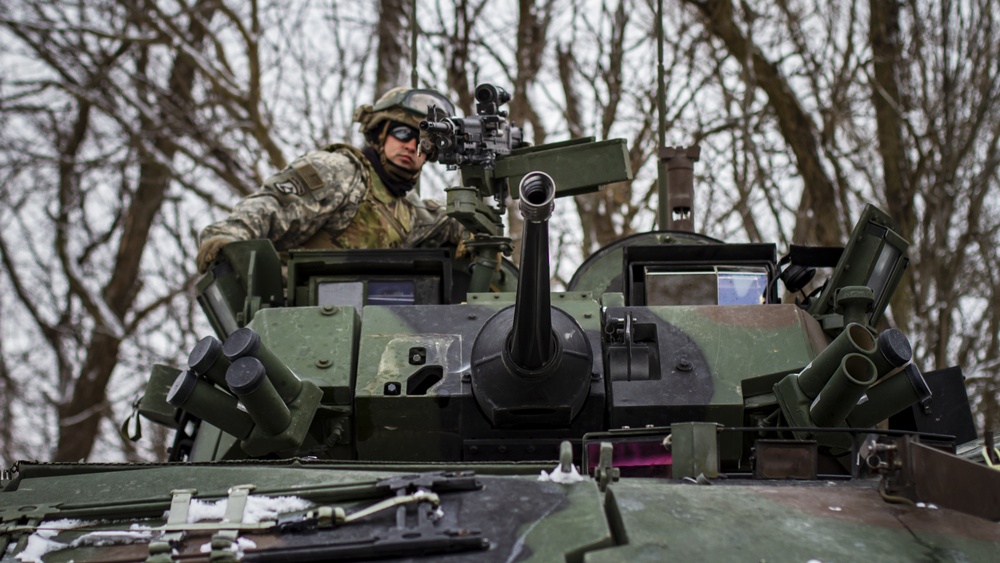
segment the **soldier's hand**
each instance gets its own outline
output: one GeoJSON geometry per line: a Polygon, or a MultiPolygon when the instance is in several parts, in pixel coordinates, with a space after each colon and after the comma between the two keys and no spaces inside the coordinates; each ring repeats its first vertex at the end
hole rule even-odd
{"type": "Polygon", "coordinates": [[[238,241],[240,239],[226,235],[215,235],[202,240],[196,259],[199,272],[204,274],[211,264],[216,258],[222,247],[232,242],[238,241]]]}

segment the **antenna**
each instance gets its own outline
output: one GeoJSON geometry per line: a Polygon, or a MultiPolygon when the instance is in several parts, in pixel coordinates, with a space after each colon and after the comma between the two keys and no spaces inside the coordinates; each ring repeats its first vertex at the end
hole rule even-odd
{"type": "MultiPolygon", "coordinates": [[[[410,38],[411,42],[410,47],[411,77],[411,88],[418,89],[417,53],[417,19],[416,15],[417,5],[417,0],[411,0],[410,28],[410,38]]],[[[419,177],[414,188],[416,194],[420,195],[422,185],[419,177]]]]}
{"type": "Polygon", "coordinates": [[[411,88],[418,88],[417,58],[417,20],[416,16],[417,4],[417,0],[412,0],[411,4],[410,25],[411,44],[410,47],[411,71],[411,88]]]}
{"type": "MultiPolygon", "coordinates": [[[[657,61],[657,100],[658,122],[658,156],[665,148],[666,109],[665,90],[665,83],[663,23],[663,0],[658,0],[656,18],[657,61]]],[[[662,159],[657,158],[657,180],[658,202],[657,224],[659,229],[667,229],[670,222],[670,212],[668,205],[666,170],[666,164],[662,159]]]]}
{"type": "Polygon", "coordinates": [[[657,0],[656,28],[658,68],[657,99],[658,121],[658,141],[657,188],[658,196],[657,225],[660,230],[671,230],[694,231],[694,212],[693,163],[700,159],[700,149],[698,145],[687,147],[666,147],[665,133],[666,125],[665,72],[664,61],[663,0],[657,0]]]}

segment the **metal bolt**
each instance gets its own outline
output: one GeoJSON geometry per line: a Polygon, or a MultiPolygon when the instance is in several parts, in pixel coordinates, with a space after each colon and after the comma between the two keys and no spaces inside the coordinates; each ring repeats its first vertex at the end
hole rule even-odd
{"type": "Polygon", "coordinates": [[[678,371],[687,372],[691,371],[693,369],[693,365],[690,361],[685,358],[682,358],[677,362],[676,367],[678,371]]]}
{"type": "Polygon", "coordinates": [[[474,314],[469,314],[467,318],[470,320],[474,320],[478,317],[474,314]]]}
{"type": "Polygon", "coordinates": [[[411,365],[423,365],[426,361],[427,352],[425,347],[411,347],[408,352],[408,360],[411,365]]]}
{"type": "Polygon", "coordinates": [[[324,358],[322,359],[317,359],[315,363],[316,367],[321,368],[319,369],[324,369],[328,368],[332,366],[332,360],[324,358]]]}
{"type": "Polygon", "coordinates": [[[336,307],[332,305],[325,305],[321,307],[320,311],[322,315],[329,316],[335,315],[339,311],[336,307]]]}

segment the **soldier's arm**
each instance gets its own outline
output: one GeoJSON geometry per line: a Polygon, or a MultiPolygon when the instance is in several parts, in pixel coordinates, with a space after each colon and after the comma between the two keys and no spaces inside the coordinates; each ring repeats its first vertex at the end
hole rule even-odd
{"type": "Polygon", "coordinates": [[[297,247],[308,240],[325,224],[332,224],[334,228],[347,227],[367,189],[363,171],[363,165],[355,156],[340,152],[313,151],[293,161],[286,169],[268,178],[261,190],[238,203],[228,218],[208,226],[201,233],[202,244],[213,238],[227,238],[231,240],[271,239],[279,250],[297,247]]]}
{"type": "Polygon", "coordinates": [[[406,247],[432,247],[448,245],[458,245],[463,238],[464,230],[460,223],[447,215],[445,206],[432,200],[416,201],[412,198],[416,214],[415,222],[406,242],[406,247]]]}

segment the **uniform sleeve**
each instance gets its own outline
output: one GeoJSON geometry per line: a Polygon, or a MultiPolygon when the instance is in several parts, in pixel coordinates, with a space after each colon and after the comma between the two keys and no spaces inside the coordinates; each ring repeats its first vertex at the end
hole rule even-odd
{"type": "Polygon", "coordinates": [[[458,221],[446,215],[446,208],[441,204],[432,200],[418,200],[412,198],[415,210],[415,223],[406,240],[406,247],[437,247],[447,245],[457,245],[463,239],[464,229],[458,221]]]}
{"type": "Polygon", "coordinates": [[[267,179],[261,189],[238,203],[228,218],[208,226],[201,232],[201,240],[218,235],[227,235],[240,240],[270,238],[279,251],[299,246],[311,238],[324,224],[335,230],[345,229],[353,218],[367,189],[364,167],[357,157],[345,151],[313,151],[295,160],[285,169],[267,179]]]}

